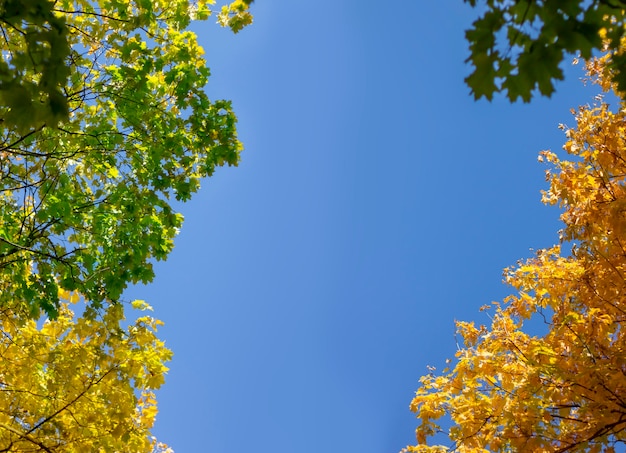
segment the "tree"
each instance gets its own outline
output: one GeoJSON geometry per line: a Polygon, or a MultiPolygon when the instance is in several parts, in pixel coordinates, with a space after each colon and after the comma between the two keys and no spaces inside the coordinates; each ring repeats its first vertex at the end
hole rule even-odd
{"type": "MultiPolygon", "coordinates": [[[[18,300],[36,317],[42,308],[49,316],[56,316],[59,290],[78,291],[95,306],[118,300],[126,285],[153,279],[152,261],[164,259],[172,249],[172,241],[183,220],[171,207],[171,198],[185,202],[199,187],[201,177],[210,176],[218,165],[237,165],[242,147],[236,136],[236,118],[228,101],[208,99],[204,89],[210,74],[194,33],[186,30],[191,20],[205,20],[210,16],[209,0],[177,0],[158,2],[147,0],[0,0],[0,192],[0,269],[5,286],[0,296],[0,306],[13,306],[18,300]]],[[[237,0],[221,10],[218,21],[236,31],[251,21],[247,3],[237,0]]]]}
{"type": "MultiPolygon", "coordinates": [[[[576,128],[562,126],[568,139],[564,147],[571,159],[561,159],[551,152],[542,152],[540,157],[554,168],[546,173],[551,186],[543,195],[544,203],[561,206],[564,227],[560,233],[560,244],[538,252],[535,257],[505,271],[506,280],[516,291],[501,304],[495,303],[490,326],[476,326],[470,322],[457,322],[457,329],[462,342],[453,365],[439,374],[432,372],[423,377],[411,405],[418,418],[417,443],[406,451],[425,453],[450,451],[469,452],[505,451],[550,452],[614,452],[626,445],[626,181],[626,102],[622,99],[613,111],[605,101],[595,106],[582,106],[576,113],[576,128]],[[427,446],[429,437],[444,432],[452,443],[451,447],[427,446]],[[545,325],[545,335],[532,335],[524,331],[529,326],[545,325]]],[[[606,91],[613,90],[617,95],[617,87],[613,80],[612,54],[587,63],[589,76],[606,91]]]]}
{"type": "MultiPolygon", "coordinates": [[[[186,29],[192,20],[208,19],[212,0],[168,0],[0,0],[0,273],[0,451],[66,453],[89,451],[120,451],[138,453],[165,453],[171,451],[149,434],[157,412],[154,390],[162,385],[171,353],[156,336],[157,320],[143,315],[126,327],[121,294],[128,284],[153,279],[152,261],[167,258],[183,217],[174,211],[170,200],[186,201],[199,187],[201,177],[210,176],[219,165],[237,165],[242,147],[236,137],[236,118],[228,101],[208,99],[204,89],[210,74],[194,33],[186,29]],[[80,300],[87,302],[78,316],[71,307],[80,300]]],[[[217,21],[237,32],[252,21],[247,2],[237,0],[221,8],[217,21]]],[[[138,300],[132,306],[142,311],[151,307],[138,300]]]]}
{"type": "MultiPolygon", "coordinates": [[[[69,110],[66,86],[73,62],[68,65],[68,58],[71,53],[71,46],[76,44],[71,38],[72,33],[81,32],[74,21],[67,21],[67,14],[74,14],[78,12],[64,10],[49,0],[0,0],[0,22],[8,55],[3,54],[0,58],[0,103],[8,108],[2,120],[14,127],[20,127],[24,130],[44,123],[50,126],[69,119],[69,110]]],[[[219,15],[219,22],[237,32],[253,21],[248,9],[251,0],[240,0],[223,7],[219,15]]],[[[132,24],[128,31],[134,27],[139,32],[143,25],[127,14],[134,8],[127,2],[119,1],[111,7],[113,11],[117,8],[127,24],[132,24]]],[[[193,18],[204,18],[211,12],[207,8],[208,1],[204,1],[194,6],[196,14],[193,18]]],[[[152,2],[139,3],[139,7],[148,11],[153,10],[152,2]]]]}
{"type": "MultiPolygon", "coordinates": [[[[465,79],[476,99],[483,97],[491,100],[495,92],[504,91],[512,102],[521,97],[526,103],[530,100],[534,90],[538,89],[542,95],[550,96],[554,91],[554,80],[563,80],[563,72],[559,66],[567,53],[589,59],[594,51],[602,50],[605,44],[609,50],[619,50],[626,23],[626,2],[619,0],[567,0],[557,1],[535,0],[465,0],[473,7],[480,6],[482,14],[465,34],[470,46],[470,56],[468,60],[474,68],[472,73],[465,79]]],[[[615,71],[615,80],[620,92],[626,92],[626,55],[621,52],[615,54],[611,64],[615,71]]]]}
{"type": "MultiPolygon", "coordinates": [[[[171,358],[171,353],[154,334],[160,322],[145,314],[138,318],[125,329],[121,327],[123,308],[120,304],[111,305],[99,312],[88,308],[82,316],[76,317],[70,307],[78,302],[78,295],[64,292],[57,319],[46,320],[39,328],[34,320],[23,321],[22,314],[6,306],[0,312],[0,414],[0,451],[64,453],[90,451],[149,453],[171,451],[151,437],[150,432],[157,411],[154,390],[161,387],[167,367],[163,364],[171,358]]],[[[151,308],[143,302],[135,301],[133,307],[144,311],[151,308]]]]}
{"type": "Polygon", "coordinates": [[[67,102],[62,90],[69,72],[66,66],[66,59],[70,53],[70,48],[67,38],[68,30],[63,17],[53,13],[54,4],[46,0],[2,0],[0,4],[0,22],[2,26],[4,43],[8,45],[9,35],[14,41],[5,49],[10,51],[10,55],[3,55],[0,61],[0,101],[8,108],[3,117],[3,121],[12,126],[25,128],[43,122],[53,124],[62,119],[67,119],[69,114],[67,102]],[[37,77],[25,77],[26,74],[37,74],[37,77]]]}

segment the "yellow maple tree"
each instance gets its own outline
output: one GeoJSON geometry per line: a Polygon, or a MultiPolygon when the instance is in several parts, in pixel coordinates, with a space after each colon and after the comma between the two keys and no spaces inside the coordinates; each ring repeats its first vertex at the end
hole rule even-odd
{"type": "MultiPolygon", "coordinates": [[[[38,323],[5,306],[0,313],[0,451],[13,452],[48,452],[63,453],[86,452],[169,452],[168,446],[158,443],[150,433],[157,411],[154,390],[162,385],[167,368],[164,363],[171,358],[171,353],[154,334],[160,321],[143,314],[125,328],[122,304],[112,304],[100,312],[88,307],[80,317],[70,308],[79,298],[66,292],[62,296],[63,303],[56,319],[38,323]]],[[[137,300],[133,305],[134,309],[149,310],[149,305],[137,300]]]]}
{"type": "MultiPolygon", "coordinates": [[[[550,188],[542,194],[544,203],[561,206],[563,224],[559,245],[536,252],[536,256],[505,271],[506,282],[514,288],[515,294],[492,306],[490,326],[478,326],[470,322],[457,322],[457,329],[462,341],[453,363],[440,374],[432,373],[422,377],[411,407],[420,422],[416,430],[417,444],[406,448],[407,452],[428,453],[453,451],[464,452],[614,452],[626,449],[626,101],[620,100],[613,110],[603,97],[594,106],[585,105],[575,111],[576,125],[573,129],[562,126],[568,138],[564,148],[571,157],[562,160],[555,153],[543,151],[539,159],[552,167],[546,172],[550,188]],[[527,326],[545,322],[545,335],[530,335],[527,326]],[[431,445],[434,435],[447,437],[451,445],[431,445]]],[[[609,64],[611,56],[607,55],[586,63],[590,79],[617,97],[609,64]]]]}

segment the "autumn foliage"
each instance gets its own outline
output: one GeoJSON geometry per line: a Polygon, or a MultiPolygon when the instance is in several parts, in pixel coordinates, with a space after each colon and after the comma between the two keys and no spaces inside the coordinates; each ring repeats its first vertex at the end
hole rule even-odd
{"type": "MultiPolygon", "coordinates": [[[[186,201],[199,189],[201,179],[211,175],[218,166],[237,165],[242,145],[237,139],[236,120],[229,101],[209,99],[205,89],[210,73],[195,33],[188,29],[193,20],[206,20],[216,11],[219,23],[236,32],[252,22],[248,1],[235,0],[214,12],[212,0],[0,0],[0,452],[100,452],[153,453],[171,451],[150,434],[157,412],[155,392],[163,383],[171,353],[155,333],[160,322],[141,312],[135,321],[126,321],[124,291],[130,284],[150,282],[154,278],[153,263],[167,258],[183,220],[171,200],[186,201]]],[[[137,300],[131,304],[134,310],[148,311],[149,305],[137,300]]]]}
{"type": "MultiPolygon", "coordinates": [[[[550,188],[542,194],[544,203],[561,207],[563,224],[559,245],[537,252],[535,257],[504,271],[506,282],[514,288],[515,294],[487,308],[491,321],[489,326],[478,326],[470,322],[458,322],[457,327],[462,343],[450,368],[424,376],[410,407],[418,417],[417,445],[408,447],[407,451],[420,453],[452,451],[465,452],[614,452],[626,449],[626,101],[612,107],[602,99],[597,105],[580,107],[575,113],[576,127],[562,126],[568,139],[564,147],[570,157],[562,159],[552,152],[542,152],[539,158],[551,167],[546,173],[550,188]],[[429,446],[431,437],[438,434],[449,439],[450,445],[429,446]],[[544,335],[531,335],[528,330],[543,331],[544,335]]],[[[614,89],[610,67],[610,55],[587,63],[589,77],[606,91],[614,89]]]]}
{"type": "MultiPolygon", "coordinates": [[[[23,452],[35,451],[48,452],[146,452],[167,451],[165,447],[149,435],[157,412],[154,390],[163,385],[166,369],[164,362],[171,358],[171,353],[155,335],[159,322],[150,316],[143,314],[126,328],[121,327],[124,318],[122,305],[111,305],[101,313],[88,308],[82,316],[76,316],[71,307],[77,304],[78,297],[65,292],[62,296],[63,304],[56,319],[43,321],[39,325],[33,320],[23,321],[23,315],[6,307],[0,313],[0,451],[23,452]]],[[[138,301],[133,304],[139,310],[150,310],[149,305],[138,301]]]]}

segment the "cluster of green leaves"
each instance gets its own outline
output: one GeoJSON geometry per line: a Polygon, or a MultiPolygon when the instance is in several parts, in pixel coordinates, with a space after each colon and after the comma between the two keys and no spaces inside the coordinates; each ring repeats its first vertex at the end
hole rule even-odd
{"type": "Polygon", "coordinates": [[[174,0],[163,2],[144,0],[58,0],[53,3],[41,0],[15,1],[0,2],[0,45],[4,59],[0,64],[0,196],[0,271],[4,288],[0,294],[0,306],[20,301],[35,317],[41,309],[55,317],[60,289],[80,292],[95,305],[117,300],[128,283],[147,282],[153,278],[152,261],[164,259],[172,248],[172,240],[181,225],[182,217],[172,209],[171,199],[186,201],[199,187],[201,178],[212,174],[218,165],[237,165],[242,147],[236,136],[236,118],[228,101],[208,99],[204,89],[210,74],[194,33],[186,30],[192,19],[207,19],[211,13],[207,0],[174,0]]]}
{"type": "Polygon", "coordinates": [[[54,124],[60,120],[67,119],[69,113],[67,102],[62,90],[69,72],[66,63],[70,50],[70,45],[67,39],[68,29],[63,16],[55,14],[53,3],[47,0],[1,0],[0,5],[0,22],[3,33],[2,55],[0,53],[0,102],[7,107],[2,117],[4,123],[10,127],[25,131],[30,127],[40,124],[54,124]]]}
{"type": "Polygon", "coordinates": [[[235,33],[237,33],[245,27],[253,22],[253,18],[249,10],[249,6],[254,0],[235,0],[232,4],[223,6],[218,16],[218,23],[225,27],[229,27],[235,33]]]}
{"type": "MultiPolygon", "coordinates": [[[[554,81],[563,79],[563,70],[559,67],[565,56],[569,54],[589,59],[594,50],[601,50],[605,44],[612,50],[618,49],[623,36],[626,16],[626,2],[619,0],[564,0],[558,1],[536,0],[464,0],[473,7],[480,6],[482,14],[465,33],[470,46],[470,55],[468,60],[474,68],[472,73],[465,79],[476,99],[483,97],[491,100],[495,92],[504,92],[511,101],[521,100],[528,102],[537,88],[542,95],[550,96],[555,90],[554,81]]],[[[620,53],[614,56],[615,81],[620,91],[626,92],[626,62],[626,56],[620,53]]]]}

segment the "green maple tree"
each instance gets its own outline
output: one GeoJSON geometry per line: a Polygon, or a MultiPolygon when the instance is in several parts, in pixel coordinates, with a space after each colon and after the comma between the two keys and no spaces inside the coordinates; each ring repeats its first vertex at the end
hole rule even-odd
{"type": "MultiPolygon", "coordinates": [[[[0,271],[6,286],[0,295],[0,306],[20,301],[35,316],[41,309],[53,316],[58,306],[58,289],[78,290],[95,305],[117,300],[128,283],[147,282],[153,278],[152,261],[164,259],[172,249],[172,241],[183,219],[171,206],[171,199],[185,201],[198,190],[201,178],[211,175],[219,165],[237,165],[242,147],[236,136],[236,118],[229,101],[209,99],[204,89],[210,74],[195,34],[187,29],[192,20],[206,20],[212,13],[209,1],[92,0],[25,1],[0,1],[0,249],[0,271]]],[[[221,24],[237,31],[252,21],[247,4],[239,0],[222,7],[218,17],[221,24]]]]}

